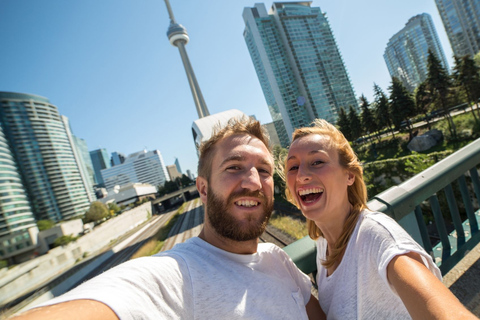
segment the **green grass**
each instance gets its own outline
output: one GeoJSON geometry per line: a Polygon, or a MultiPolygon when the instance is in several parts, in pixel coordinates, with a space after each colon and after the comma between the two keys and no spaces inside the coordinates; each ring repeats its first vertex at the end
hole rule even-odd
{"type": "MultiPolygon", "coordinates": [[[[172,217],[164,226],[160,228],[156,235],[152,237],[152,239],[147,242],[133,255],[131,259],[133,259],[146,256],[150,256],[157,253],[161,250],[168,235],[171,229],[172,229],[180,215],[183,214],[188,203],[187,202],[182,205],[172,217]]],[[[199,201],[199,199],[195,199],[194,201],[199,201]]]]}
{"type": "Polygon", "coordinates": [[[306,222],[287,216],[273,214],[269,222],[270,224],[278,229],[282,230],[294,238],[298,240],[304,237],[308,234],[306,226],[306,222]]]}

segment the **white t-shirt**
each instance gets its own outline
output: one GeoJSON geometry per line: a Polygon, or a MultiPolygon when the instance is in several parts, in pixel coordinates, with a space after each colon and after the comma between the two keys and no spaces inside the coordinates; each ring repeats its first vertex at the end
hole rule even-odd
{"type": "Polygon", "coordinates": [[[360,215],[355,229],[348,243],[343,259],[333,274],[327,277],[326,269],[320,263],[326,258],[327,241],[322,237],[317,240],[317,265],[318,269],[317,280],[320,304],[329,319],[411,319],[409,313],[387,278],[387,267],[389,263],[395,256],[412,252],[420,254],[424,263],[431,272],[441,280],[442,279],[440,271],[431,258],[419,244],[415,242],[407,232],[395,221],[383,213],[364,210],[360,215]]]}
{"type": "Polygon", "coordinates": [[[79,299],[90,299],[100,301],[107,305],[122,319],[307,319],[305,307],[311,296],[311,283],[309,277],[302,273],[283,250],[272,244],[259,244],[257,253],[249,255],[240,255],[227,252],[213,246],[199,238],[195,237],[177,245],[171,250],[149,257],[134,259],[120,265],[96,277],[65,294],[49,301],[44,305],[79,299]]]}

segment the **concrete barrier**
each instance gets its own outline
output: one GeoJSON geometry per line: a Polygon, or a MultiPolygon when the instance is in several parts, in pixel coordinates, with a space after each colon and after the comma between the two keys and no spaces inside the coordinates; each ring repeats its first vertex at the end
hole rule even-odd
{"type": "Polygon", "coordinates": [[[46,254],[13,268],[3,275],[0,284],[0,305],[3,305],[19,297],[33,289],[45,283],[54,277],[69,269],[84,257],[84,255],[92,256],[96,255],[107,246],[122,235],[146,221],[151,215],[152,210],[150,201],[126,212],[99,225],[91,232],[83,236],[77,240],[65,246],[52,249],[46,254]]]}

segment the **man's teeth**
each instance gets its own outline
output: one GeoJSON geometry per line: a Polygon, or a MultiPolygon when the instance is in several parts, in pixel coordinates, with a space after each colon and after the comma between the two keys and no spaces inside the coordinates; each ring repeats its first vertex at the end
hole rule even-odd
{"type": "Polygon", "coordinates": [[[314,193],[322,193],[324,190],[321,188],[312,188],[308,189],[300,190],[299,193],[300,196],[303,196],[314,193]]]}
{"type": "Polygon", "coordinates": [[[237,201],[236,204],[240,206],[249,207],[253,207],[258,205],[258,203],[257,201],[249,200],[239,200],[241,201],[237,201]]]}

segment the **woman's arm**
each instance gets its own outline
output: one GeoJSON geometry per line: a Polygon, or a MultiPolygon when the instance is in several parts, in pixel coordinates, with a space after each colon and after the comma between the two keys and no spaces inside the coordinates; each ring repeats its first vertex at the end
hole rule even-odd
{"type": "Polygon", "coordinates": [[[387,276],[389,281],[395,289],[402,300],[413,319],[478,319],[469,311],[465,308],[449,289],[445,287],[441,281],[431,273],[423,263],[419,254],[411,252],[404,255],[399,255],[392,259],[387,268],[387,276]]]}
{"type": "Polygon", "coordinates": [[[318,300],[312,294],[311,297],[309,301],[306,306],[307,315],[310,320],[313,319],[323,320],[327,319],[325,314],[321,308],[318,300]]]}

